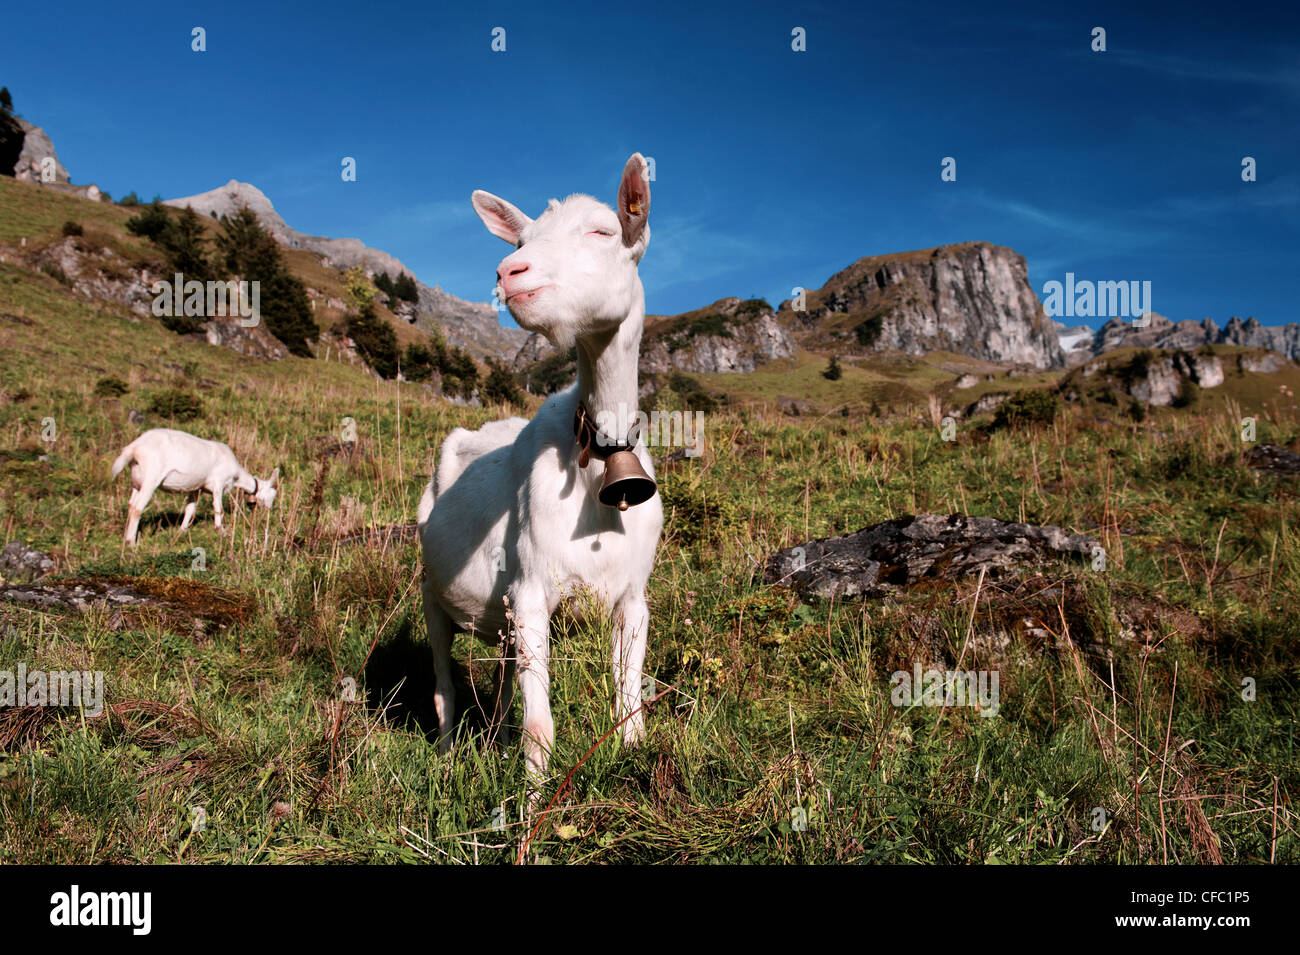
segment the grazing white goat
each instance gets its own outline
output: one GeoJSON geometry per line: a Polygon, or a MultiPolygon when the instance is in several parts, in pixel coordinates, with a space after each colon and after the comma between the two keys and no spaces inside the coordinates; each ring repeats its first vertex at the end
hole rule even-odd
{"type": "Polygon", "coordinates": [[[465,630],[491,640],[502,634],[515,638],[498,698],[498,713],[508,712],[515,665],[523,706],[524,746],[531,779],[545,771],[554,736],[549,697],[550,661],[549,620],[564,599],[583,589],[591,593],[613,622],[614,717],[623,720],[623,740],[631,744],[643,737],[642,676],[649,622],[646,589],[663,521],[662,503],[654,492],[652,459],[633,434],[616,434],[605,422],[636,420],[638,356],[645,315],[644,291],[636,269],[648,243],[648,164],[639,153],[629,158],[622,173],[616,210],[585,194],[552,201],[536,221],[498,196],[475,190],[472,205],[490,232],[517,247],[498,266],[496,294],[524,329],[539,332],[564,350],[577,343],[577,384],[549,398],[531,421],[516,417],[474,430],[454,429],[441,446],[440,459],[417,510],[424,564],[423,605],[434,661],[441,750],[450,749],[456,711],[449,656],[454,631],[465,630]],[[614,444],[622,445],[620,470],[644,468],[638,492],[619,509],[598,499],[614,444]]]}
{"type": "Polygon", "coordinates": [[[132,464],[131,479],[133,491],[130,497],[127,523],[124,538],[128,544],[135,544],[140,517],[157,488],[188,493],[181,529],[187,529],[193,521],[201,492],[206,489],[213,495],[216,528],[222,529],[223,496],[233,488],[246,492],[255,505],[271,508],[277,493],[279,469],[275,469],[268,480],[260,480],[243,468],[227,445],[171,429],[152,429],[142,434],[123,449],[112,466],[112,476],[116,477],[128,464],[132,464]]]}

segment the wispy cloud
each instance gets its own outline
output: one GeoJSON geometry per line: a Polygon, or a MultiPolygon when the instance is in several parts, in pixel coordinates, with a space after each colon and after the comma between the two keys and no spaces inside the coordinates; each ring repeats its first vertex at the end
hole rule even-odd
{"type": "MultiPolygon", "coordinates": [[[[1300,66],[1289,65],[1269,66],[1244,66],[1239,64],[1210,61],[1202,58],[1195,59],[1174,54],[1157,54],[1124,50],[1115,50],[1106,54],[1110,61],[1129,67],[1160,75],[1218,83],[1253,85],[1270,87],[1300,98],[1300,66]]],[[[1297,55],[1293,52],[1287,57],[1293,61],[1297,60],[1297,55]]]]}

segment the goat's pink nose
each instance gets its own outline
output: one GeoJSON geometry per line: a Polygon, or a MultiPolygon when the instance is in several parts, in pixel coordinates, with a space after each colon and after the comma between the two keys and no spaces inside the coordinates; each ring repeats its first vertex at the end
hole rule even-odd
{"type": "Polygon", "coordinates": [[[499,281],[504,281],[522,274],[528,271],[531,266],[527,263],[513,263],[507,264],[503,263],[502,267],[497,268],[497,276],[499,281]]]}

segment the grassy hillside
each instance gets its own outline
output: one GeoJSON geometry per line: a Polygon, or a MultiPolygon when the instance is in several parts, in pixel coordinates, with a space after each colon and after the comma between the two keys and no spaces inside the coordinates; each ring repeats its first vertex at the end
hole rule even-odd
{"type": "MultiPolygon", "coordinates": [[[[7,862],[512,862],[535,827],[526,858],[562,862],[1300,862],[1295,804],[1300,571],[1296,485],[1245,468],[1235,412],[1209,406],[1135,422],[1068,411],[1049,426],[984,433],[965,421],[951,443],[915,415],[882,420],[861,412],[875,394],[915,401],[960,370],[947,355],[907,368],[848,364],[840,383],[821,379],[819,357],[734,382],[737,403],[706,418],[706,454],[660,466],[668,522],[651,585],[652,620],[648,670],[669,693],[650,714],[648,743],[630,750],[611,737],[606,629],[565,621],[555,635],[553,690],[557,746],[546,793],[559,811],[524,823],[522,751],[487,746],[474,700],[489,691],[496,651],[460,636],[455,649],[464,721],[454,756],[441,758],[432,742],[431,671],[421,632],[418,549],[408,536],[360,532],[410,523],[437,445],[453,426],[474,427],[507,411],[458,407],[341,364],[297,359],[265,364],[169,334],[152,321],[79,299],[53,278],[0,263],[0,530],[53,554],[59,574],[85,580],[139,578],[173,596],[169,611],[46,612],[0,601],[0,669],[99,669],[106,673],[108,713],[94,720],[65,709],[0,709],[0,860],[7,862]],[[1054,524],[1095,535],[1107,550],[1106,568],[1047,566],[1038,577],[922,587],[891,599],[826,605],[760,583],[762,559],[774,549],[904,514],[932,510],[1054,524]],[[178,531],[182,499],[160,491],[145,516],[138,550],[122,549],[128,482],[108,480],[111,459],[137,432],[132,409],[150,426],[173,424],[229,443],[255,474],[282,467],[283,493],[270,514],[229,505],[228,534],[216,533],[206,499],[193,529],[178,531]],[[1001,711],[992,719],[963,708],[892,707],[890,672],[954,660],[1001,672],[1001,711]],[[763,409],[768,396],[804,387],[827,406],[857,405],[851,416],[792,422],[763,409]],[[203,412],[183,423],[148,408],[171,388],[199,397],[203,412]],[[97,397],[95,384],[110,374],[127,382],[125,395],[97,397]],[[223,627],[198,623],[215,603],[234,608],[223,627]],[[340,446],[346,419],[356,424],[355,448],[340,446]],[[356,678],[361,701],[345,700],[344,678],[356,678]],[[1242,679],[1255,680],[1257,698],[1243,700],[1242,679]]],[[[54,231],[68,215],[57,196],[0,192],[0,238],[54,231]]],[[[1263,402],[1258,440],[1285,444],[1300,437],[1295,409],[1263,402]]],[[[113,230],[123,210],[86,206],[78,217],[113,230]]]]}

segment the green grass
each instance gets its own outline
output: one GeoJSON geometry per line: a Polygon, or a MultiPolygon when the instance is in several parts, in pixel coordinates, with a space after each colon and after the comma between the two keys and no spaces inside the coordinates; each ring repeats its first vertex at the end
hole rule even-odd
{"type": "MultiPolygon", "coordinates": [[[[296,359],[264,364],[166,333],[156,322],[85,302],[48,277],[0,264],[0,532],[53,553],[62,576],[145,576],[200,618],[225,594],[249,611],[225,627],[193,627],[183,613],[42,612],[0,602],[0,668],[104,670],[109,712],[95,720],[67,710],[0,710],[0,862],[513,862],[532,827],[531,861],[1024,863],[1300,861],[1295,804],[1300,568],[1296,487],[1243,468],[1235,408],[1164,412],[1153,422],[1098,424],[1068,406],[1052,426],[984,433],[964,421],[953,443],[916,417],[882,423],[856,413],[797,423],[741,403],[706,420],[706,454],[660,468],[668,514],[651,590],[649,671],[667,693],[649,716],[646,744],[626,749],[611,732],[607,630],[597,622],[557,622],[552,690],[557,742],[543,802],[558,794],[552,815],[525,821],[522,751],[487,746],[473,694],[489,693],[495,650],[460,636],[454,649],[464,717],[454,754],[444,758],[431,741],[431,674],[419,607],[419,552],[409,539],[361,547],[346,538],[363,527],[409,523],[438,445],[453,426],[475,427],[507,412],[433,402],[419,386],[378,382],[346,365],[296,359]],[[762,559],[777,548],[928,510],[1055,524],[1098,537],[1107,566],[1046,567],[1040,577],[922,587],[888,600],[824,605],[760,583],[762,559]],[[127,416],[170,387],[193,391],[203,408],[186,430],[227,441],[255,474],[282,467],[282,494],[269,515],[229,503],[227,536],[216,533],[206,499],[193,529],[178,532],[182,499],[160,491],[145,516],[138,550],[122,550],[127,482],[107,478],[112,457],[138,432],[127,416]],[[893,670],[957,663],[1000,672],[1001,710],[991,719],[964,708],[894,708],[889,697],[893,670]],[[336,446],[349,417],[358,435],[352,455],[320,456],[336,446]],[[96,396],[95,383],[110,374],[128,384],[121,397],[96,396]],[[344,678],[356,678],[360,702],[343,701],[344,678]],[[1242,679],[1254,679],[1258,698],[1242,700],[1242,679]],[[1089,827],[1097,807],[1109,820],[1102,833],[1089,827]],[[193,570],[194,548],[204,548],[206,570],[193,570]],[[191,830],[199,806],[207,827],[191,830]]],[[[825,382],[818,358],[794,371],[867,399],[874,387],[928,394],[952,369],[848,365],[840,382],[825,382]]],[[[1258,440],[1285,443],[1300,435],[1293,409],[1262,405],[1258,440]]],[[[759,374],[740,382],[758,395],[786,387],[759,374]]],[[[170,423],[146,411],[146,427],[170,423]]]]}

